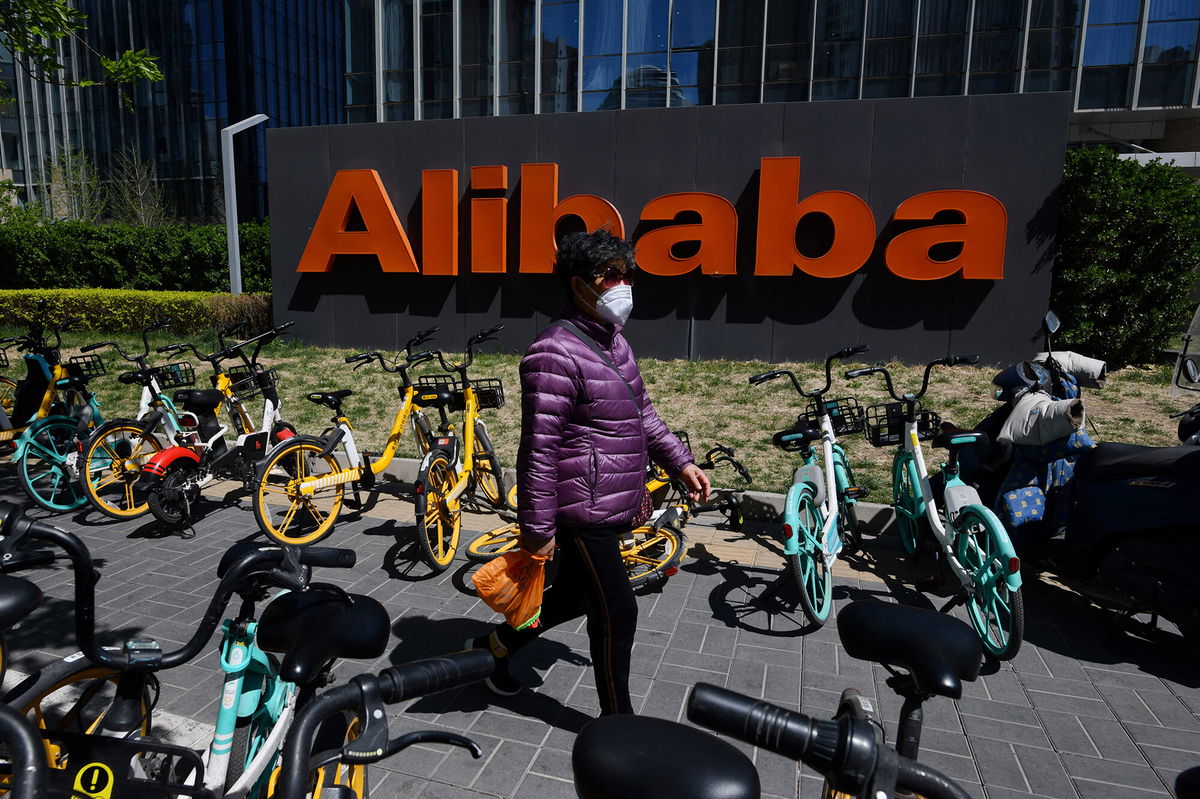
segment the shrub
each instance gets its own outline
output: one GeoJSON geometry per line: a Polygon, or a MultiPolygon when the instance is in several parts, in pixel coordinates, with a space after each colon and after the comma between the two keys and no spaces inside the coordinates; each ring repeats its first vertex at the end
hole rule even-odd
{"type": "Polygon", "coordinates": [[[228,294],[174,291],[149,291],[85,288],[81,289],[35,289],[0,291],[0,326],[21,327],[26,319],[56,325],[75,316],[83,319],[77,328],[112,332],[139,332],[148,325],[167,317],[174,318],[172,330],[181,334],[194,334],[246,320],[255,332],[271,326],[270,294],[244,294],[236,296],[228,294]]]}
{"type": "MultiPolygon", "coordinates": [[[[226,291],[229,285],[226,234],[224,225],[195,225],[136,226],[122,223],[97,224],[75,221],[45,223],[23,218],[0,225],[0,264],[6,265],[0,276],[0,288],[123,288],[184,291],[226,291]]],[[[250,292],[270,291],[269,224],[249,221],[239,225],[242,258],[243,290],[250,292]]]]}
{"type": "Polygon", "coordinates": [[[1200,186],[1181,170],[1159,161],[1144,164],[1118,157],[1106,147],[1070,151],[1066,159],[1059,216],[1056,260],[1050,303],[1064,322],[1055,344],[1107,360],[1112,367],[1161,360],[1163,351],[1190,319],[1200,257],[1200,186]]]}

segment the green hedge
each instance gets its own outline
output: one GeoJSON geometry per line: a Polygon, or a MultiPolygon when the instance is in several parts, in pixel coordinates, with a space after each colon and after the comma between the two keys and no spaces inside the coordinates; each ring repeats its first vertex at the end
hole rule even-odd
{"type": "MultiPolygon", "coordinates": [[[[121,288],[180,291],[221,291],[229,288],[226,234],[224,225],[174,225],[146,227],[117,223],[96,224],[74,221],[45,223],[13,222],[0,226],[0,289],[41,288],[121,288]]],[[[243,290],[249,292],[270,291],[269,224],[262,221],[239,224],[243,290]]]]}
{"type": "Polygon", "coordinates": [[[1121,158],[1105,146],[1067,152],[1059,213],[1056,259],[1051,292],[1051,306],[1063,320],[1063,330],[1055,345],[1107,360],[1111,368],[1162,361],[1164,348],[1176,343],[1195,306],[1192,297],[1200,264],[1200,185],[1182,170],[1157,160],[1144,164],[1121,158]]]}
{"type": "Polygon", "coordinates": [[[0,326],[21,327],[29,319],[55,324],[74,317],[83,317],[79,328],[109,332],[139,332],[147,326],[166,317],[174,318],[173,331],[182,334],[198,333],[246,320],[254,330],[263,330],[271,325],[270,294],[246,294],[235,296],[229,294],[175,291],[144,291],[113,289],[29,289],[0,291],[0,326]]]}

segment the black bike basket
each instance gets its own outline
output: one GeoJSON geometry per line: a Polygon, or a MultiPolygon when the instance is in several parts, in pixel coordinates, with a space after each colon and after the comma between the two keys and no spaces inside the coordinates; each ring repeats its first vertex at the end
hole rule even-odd
{"type": "Polygon", "coordinates": [[[88,354],[69,357],[68,366],[69,371],[78,376],[90,379],[106,376],[107,372],[105,365],[100,356],[95,354],[88,354]]]}
{"type": "Polygon", "coordinates": [[[835,435],[842,436],[862,432],[864,424],[864,414],[862,406],[855,397],[846,397],[837,399],[827,399],[817,398],[810,401],[802,417],[813,429],[820,429],[820,418],[818,414],[818,401],[824,407],[829,416],[835,435]]]}
{"type": "Polygon", "coordinates": [[[253,398],[261,394],[265,387],[276,387],[278,383],[278,371],[274,369],[265,369],[253,370],[249,367],[243,365],[228,368],[225,373],[231,382],[231,390],[238,398],[244,400],[253,398]]]}
{"type": "Polygon", "coordinates": [[[176,362],[156,367],[151,371],[161,389],[179,388],[191,386],[195,381],[195,373],[192,364],[185,362],[176,362]]]}
{"type": "Polygon", "coordinates": [[[504,391],[501,379],[495,378],[482,378],[471,382],[478,398],[480,409],[495,409],[502,408],[505,403],[504,391]]]}
{"type": "Polygon", "coordinates": [[[460,388],[459,382],[456,376],[448,374],[430,374],[417,376],[416,385],[434,389],[447,389],[456,390],[460,388]]]}
{"type": "MultiPolygon", "coordinates": [[[[899,446],[904,433],[905,421],[905,402],[893,402],[869,406],[865,410],[865,437],[875,447],[899,446]]],[[[933,438],[940,428],[940,416],[934,412],[918,407],[916,413],[917,432],[919,440],[928,440],[933,438]]]]}

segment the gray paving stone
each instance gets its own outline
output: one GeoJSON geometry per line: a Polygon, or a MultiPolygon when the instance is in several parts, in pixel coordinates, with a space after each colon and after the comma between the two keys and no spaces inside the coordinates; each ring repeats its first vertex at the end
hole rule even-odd
{"type": "Polygon", "coordinates": [[[1149,766],[1117,762],[1104,759],[1088,758],[1071,754],[1062,754],[1061,759],[1070,776],[1078,780],[1097,781],[1128,788],[1161,791],[1166,790],[1157,776],[1149,766]]]}
{"type": "Polygon", "coordinates": [[[1057,753],[1044,749],[1017,745],[1013,745],[1013,749],[1031,792],[1038,795],[1066,799],[1076,796],[1076,792],[1067,774],[1057,753]]]}

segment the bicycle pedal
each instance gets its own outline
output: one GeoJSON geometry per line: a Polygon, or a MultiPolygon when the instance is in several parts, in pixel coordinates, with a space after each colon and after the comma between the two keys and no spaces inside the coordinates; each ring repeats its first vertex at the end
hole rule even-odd
{"type": "Polygon", "coordinates": [[[847,489],[845,493],[846,498],[853,500],[865,499],[869,494],[869,489],[865,487],[854,486],[847,489]]]}

